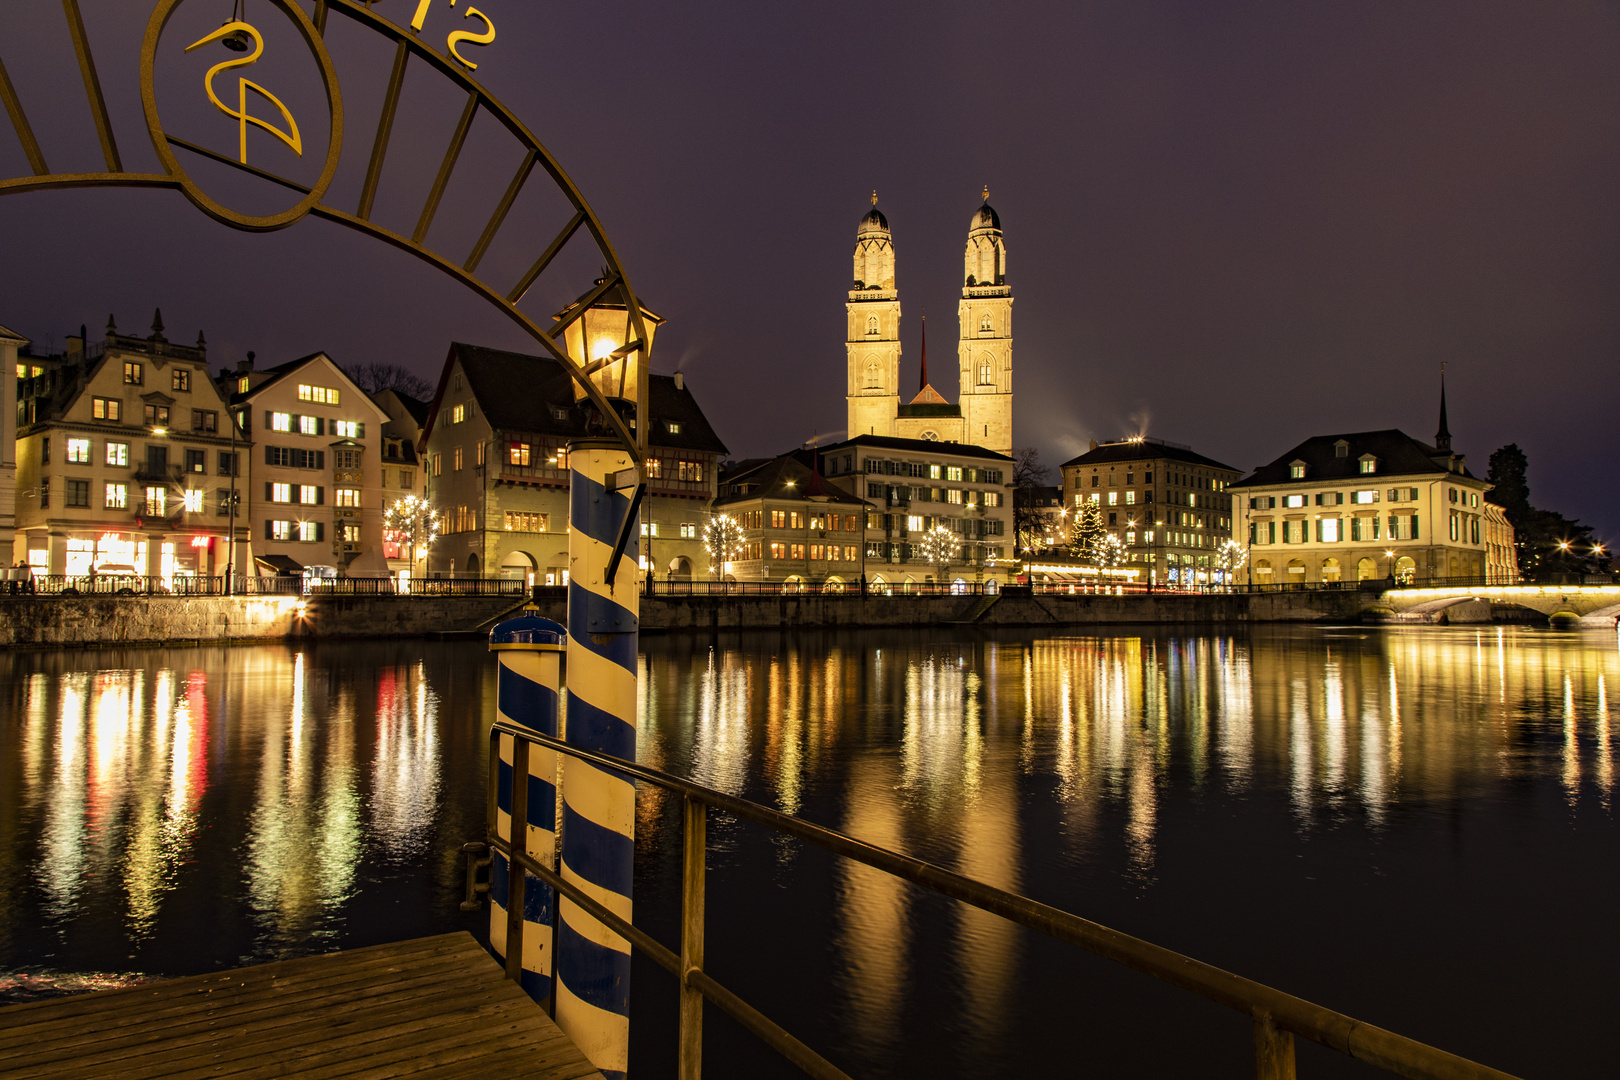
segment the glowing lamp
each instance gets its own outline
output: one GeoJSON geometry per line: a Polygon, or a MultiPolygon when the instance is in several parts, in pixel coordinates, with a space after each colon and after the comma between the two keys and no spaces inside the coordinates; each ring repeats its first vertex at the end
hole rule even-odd
{"type": "MultiPolygon", "coordinates": [[[[557,322],[566,324],[562,333],[565,350],[571,359],[585,369],[591,382],[610,400],[636,401],[642,367],[647,361],[657,328],[665,320],[643,306],[640,310],[646,340],[639,338],[621,288],[613,288],[603,294],[581,312],[581,305],[595,293],[595,289],[553,317],[557,322]]],[[[583,387],[575,383],[575,401],[583,400],[586,396],[583,387]]]]}

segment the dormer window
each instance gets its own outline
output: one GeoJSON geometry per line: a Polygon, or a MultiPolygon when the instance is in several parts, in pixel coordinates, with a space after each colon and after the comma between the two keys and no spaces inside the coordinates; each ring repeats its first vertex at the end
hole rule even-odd
{"type": "Polygon", "coordinates": [[[1306,475],[1306,463],[1296,460],[1290,464],[1289,468],[1290,472],[1290,478],[1295,479],[1303,479],[1306,475]]]}
{"type": "Polygon", "coordinates": [[[1370,454],[1362,456],[1359,460],[1359,472],[1365,475],[1377,473],[1377,458],[1370,454]]]}
{"type": "Polygon", "coordinates": [[[1344,440],[1339,440],[1334,445],[1336,458],[1344,458],[1348,457],[1349,443],[1344,440]]]}
{"type": "Polygon", "coordinates": [[[669,434],[681,434],[682,426],[680,422],[668,421],[667,426],[669,434]]]}

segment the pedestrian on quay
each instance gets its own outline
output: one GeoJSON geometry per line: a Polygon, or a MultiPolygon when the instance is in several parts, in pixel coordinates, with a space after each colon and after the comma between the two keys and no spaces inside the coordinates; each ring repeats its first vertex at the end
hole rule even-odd
{"type": "Polygon", "coordinates": [[[21,587],[21,577],[20,572],[21,562],[19,561],[16,565],[8,568],[6,575],[7,587],[8,594],[13,596],[18,595],[21,587]]]}

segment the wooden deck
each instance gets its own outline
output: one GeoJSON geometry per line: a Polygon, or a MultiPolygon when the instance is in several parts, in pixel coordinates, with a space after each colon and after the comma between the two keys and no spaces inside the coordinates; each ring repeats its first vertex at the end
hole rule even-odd
{"type": "Polygon", "coordinates": [[[0,1077],[99,1078],[338,1078],[521,1076],[528,1080],[571,1080],[601,1077],[577,1048],[469,934],[462,932],[0,1009],[0,1077]]]}

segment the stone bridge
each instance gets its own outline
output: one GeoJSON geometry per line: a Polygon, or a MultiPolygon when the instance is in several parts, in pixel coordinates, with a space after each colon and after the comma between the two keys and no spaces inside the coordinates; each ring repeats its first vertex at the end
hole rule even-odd
{"type": "Polygon", "coordinates": [[[1491,608],[1506,605],[1532,609],[1546,615],[1554,626],[1570,627],[1613,628],[1620,624],[1620,585],[1487,585],[1399,588],[1382,591],[1372,598],[1365,613],[1366,617],[1403,621],[1491,622],[1491,608]]]}

